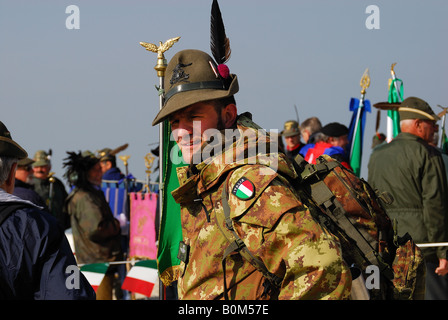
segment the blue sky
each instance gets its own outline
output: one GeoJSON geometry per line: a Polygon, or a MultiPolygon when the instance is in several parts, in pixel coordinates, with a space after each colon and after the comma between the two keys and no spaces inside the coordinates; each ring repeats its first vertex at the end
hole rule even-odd
{"type": "MultiPolygon", "coordinates": [[[[179,50],[193,48],[209,52],[209,32],[211,0],[115,1],[92,0],[46,1],[0,0],[0,98],[1,118],[17,141],[33,156],[38,149],[53,149],[53,169],[58,177],[63,177],[62,159],[66,157],[66,151],[90,150],[95,151],[105,147],[113,148],[128,142],[129,148],[120,154],[130,154],[129,169],[138,179],[145,180],[144,156],[158,143],[158,128],[150,126],[159,109],[156,88],[158,79],[153,68],[156,62],[156,54],[146,51],[139,45],[140,41],[156,43],[178,36],[182,38],[165,54],[168,60],[179,50]],[[66,29],[66,7],[76,5],[80,11],[80,29],[66,29]]],[[[335,121],[348,125],[351,115],[348,109],[350,98],[360,96],[360,78],[367,67],[372,81],[365,97],[373,103],[387,100],[387,88],[391,64],[396,63],[395,71],[404,84],[404,96],[417,96],[427,101],[438,114],[441,110],[437,105],[448,106],[447,58],[448,2],[441,0],[416,1],[294,0],[220,0],[219,2],[233,54],[228,64],[231,71],[239,76],[240,91],[236,96],[239,112],[251,111],[255,121],[264,128],[281,130],[285,121],[296,118],[294,104],[298,109],[300,122],[311,116],[318,116],[324,124],[335,121]],[[366,23],[370,16],[365,9],[370,5],[376,5],[379,11],[379,29],[368,29],[366,23]]],[[[368,115],[361,175],[367,178],[367,166],[377,109],[368,115]]],[[[382,111],[380,131],[386,132],[386,113],[382,111]]]]}

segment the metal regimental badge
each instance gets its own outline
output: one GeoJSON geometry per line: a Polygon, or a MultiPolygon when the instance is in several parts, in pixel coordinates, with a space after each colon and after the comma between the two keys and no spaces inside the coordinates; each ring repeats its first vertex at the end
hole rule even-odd
{"type": "Polygon", "coordinates": [[[232,190],[232,194],[242,200],[248,200],[252,198],[254,196],[255,192],[255,188],[252,182],[243,176],[242,178],[237,181],[232,190]]]}

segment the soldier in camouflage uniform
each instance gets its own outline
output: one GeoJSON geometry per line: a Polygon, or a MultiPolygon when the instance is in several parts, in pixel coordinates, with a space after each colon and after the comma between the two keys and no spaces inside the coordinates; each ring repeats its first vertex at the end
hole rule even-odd
{"type": "Polygon", "coordinates": [[[179,256],[183,270],[178,280],[179,297],[183,299],[221,299],[227,297],[234,299],[344,299],[350,296],[351,280],[350,271],[342,259],[338,241],[330,234],[323,230],[312,218],[310,212],[289,184],[288,179],[298,176],[284,154],[277,152],[276,147],[247,114],[238,115],[233,95],[238,91],[237,76],[224,71],[228,68],[222,65],[218,66],[208,54],[197,50],[184,50],[176,54],[168,64],[165,81],[165,104],[154,120],[153,125],[169,119],[174,138],[181,150],[185,162],[190,165],[178,169],[180,187],[171,194],[180,205],[183,231],[183,241],[180,246],[179,256]],[[218,219],[223,214],[225,206],[229,206],[231,226],[257,260],[262,262],[279,286],[268,285],[262,274],[236,251],[228,248],[230,244],[221,230],[227,227],[218,219]]]}
{"type": "MultiPolygon", "coordinates": [[[[79,263],[84,264],[101,263],[123,259],[120,238],[120,225],[117,219],[115,219],[101,189],[100,190],[102,173],[98,158],[88,151],[81,153],[68,152],[69,156],[65,160],[64,165],[67,169],[65,176],[69,182],[74,188],[67,198],[66,207],[71,219],[76,256],[79,263]]],[[[110,266],[97,291],[97,300],[112,300],[112,288],[114,277],[116,270],[116,266],[110,266]]]]}

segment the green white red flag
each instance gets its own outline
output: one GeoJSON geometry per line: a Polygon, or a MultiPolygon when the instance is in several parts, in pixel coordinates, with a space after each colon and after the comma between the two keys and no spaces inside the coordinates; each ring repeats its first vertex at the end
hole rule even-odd
{"type": "Polygon", "coordinates": [[[80,269],[94,290],[96,292],[104,277],[106,273],[109,266],[109,263],[98,263],[94,264],[89,264],[81,266],[80,269]]]}
{"type": "MultiPolygon", "coordinates": [[[[388,110],[387,115],[387,126],[386,141],[389,142],[394,138],[400,133],[400,121],[399,114],[398,110],[388,110]]],[[[403,99],[403,83],[401,79],[391,79],[390,82],[388,96],[388,103],[394,103],[401,102],[403,99]]]]}
{"type": "Polygon", "coordinates": [[[122,285],[122,289],[132,292],[137,293],[150,297],[152,293],[154,286],[157,282],[159,278],[157,268],[157,264],[156,260],[143,260],[136,263],[127,274],[124,280],[122,285]]]}

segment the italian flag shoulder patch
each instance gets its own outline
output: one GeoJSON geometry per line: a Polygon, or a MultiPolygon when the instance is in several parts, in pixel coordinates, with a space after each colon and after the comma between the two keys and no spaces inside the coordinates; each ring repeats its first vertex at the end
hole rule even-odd
{"type": "Polygon", "coordinates": [[[254,195],[255,193],[255,189],[254,185],[251,181],[244,177],[241,177],[236,183],[232,189],[232,194],[236,196],[238,198],[242,200],[247,200],[251,199],[254,195]]]}

